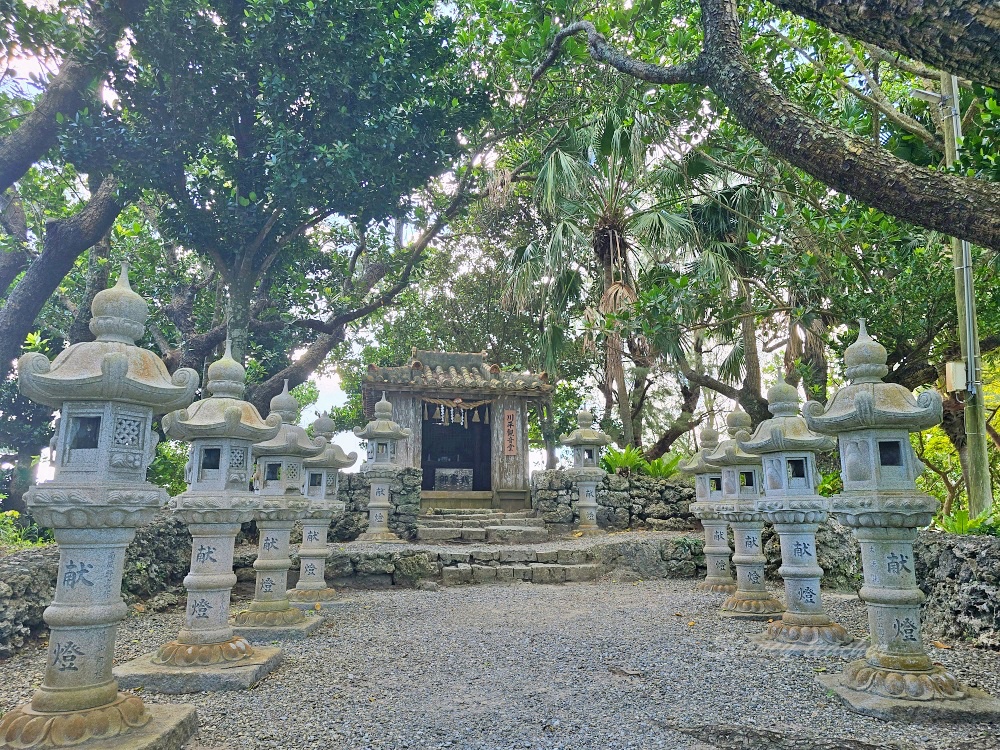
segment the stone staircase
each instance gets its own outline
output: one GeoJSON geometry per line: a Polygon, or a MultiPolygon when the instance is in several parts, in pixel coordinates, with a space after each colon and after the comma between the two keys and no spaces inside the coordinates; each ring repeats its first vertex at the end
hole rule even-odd
{"type": "Polygon", "coordinates": [[[597,578],[602,573],[602,567],[594,550],[575,548],[548,550],[537,550],[513,547],[487,550],[477,549],[467,552],[439,552],[443,585],[454,585],[493,582],[529,581],[533,583],[555,583],[587,581],[597,578]]]}
{"type": "Polygon", "coordinates": [[[417,543],[446,543],[531,544],[548,541],[549,535],[543,520],[535,517],[534,511],[522,511],[506,512],[490,509],[472,510],[436,508],[419,517],[416,522],[417,543]]]}

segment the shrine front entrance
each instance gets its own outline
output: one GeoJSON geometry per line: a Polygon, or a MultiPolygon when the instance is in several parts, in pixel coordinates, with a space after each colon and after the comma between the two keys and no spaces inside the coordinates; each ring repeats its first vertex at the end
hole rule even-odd
{"type": "Polygon", "coordinates": [[[492,479],[492,435],[490,426],[489,405],[466,411],[441,406],[428,405],[421,430],[422,497],[434,500],[435,507],[477,508],[491,506],[493,494],[492,479]]]}

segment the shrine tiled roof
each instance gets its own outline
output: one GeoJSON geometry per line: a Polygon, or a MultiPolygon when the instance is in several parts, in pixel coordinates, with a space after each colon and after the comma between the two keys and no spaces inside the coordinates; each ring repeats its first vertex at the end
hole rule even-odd
{"type": "Polygon", "coordinates": [[[381,367],[370,364],[362,380],[363,391],[413,392],[488,393],[535,396],[550,394],[553,390],[546,374],[536,375],[531,373],[502,371],[498,365],[486,363],[486,353],[453,353],[422,351],[414,349],[409,364],[398,367],[381,367]]]}

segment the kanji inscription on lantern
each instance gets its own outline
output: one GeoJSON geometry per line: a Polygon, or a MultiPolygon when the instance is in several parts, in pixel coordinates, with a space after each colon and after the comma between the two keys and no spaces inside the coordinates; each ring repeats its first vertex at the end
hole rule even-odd
{"type": "Polygon", "coordinates": [[[374,520],[377,522],[381,522],[385,520],[385,515],[381,511],[374,513],[374,520]]]}
{"type": "Polygon", "coordinates": [[[75,663],[77,658],[85,654],[72,640],[69,641],[56,643],[53,652],[53,664],[60,672],[71,671],[79,671],[75,663]]]}
{"type": "Polygon", "coordinates": [[[377,485],[374,493],[376,497],[384,497],[386,494],[386,490],[385,486],[377,485]]]}
{"type": "Polygon", "coordinates": [[[747,534],[744,541],[744,545],[746,549],[750,549],[759,548],[759,543],[756,537],[751,534],[747,534]]]}
{"type": "Polygon", "coordinates": [[[593,499],[595,496],[595,492],[593,488],[586,488],[585,493],[585,497],[589,499],[593,499]]]}
{"type": "Polygon", "coordinates": [[[806,586],[798,590],[797,598],[801,602],[811,604],[815,604],[817,595],[815,590],[812,587],[806,586]]]}
{"type": "Polygon", "coordinates": [[[718,541],[725,540],[726,534],[722,529],[717,528],[714,532],[714,539],[718,541]]]}
{"type": "Polygon", "coordinates": [[[904,618],[902,619],[896,618],[893,623],[893,629],[894,635],[904,641],[918,641],[916,636],[918,627],[915,621],[910,618],[904,618]]]}
{"type": "Polygon", "coordinates": [[[209,562],[218,562],[214,556],[217,549],[211,546],[199,545],[198,551],[196,554],[196,561],[200,563],[209,562]]]}
{"type": "Polygon", "coordinates": [[[716,566],[718,570],[728,570],[728,561],[721,559],[716,560],[716,566]]]}
{"type": "Polygon", "coordinates": [[[907,565],[909,561],[908,556],[893,552],[886,556],[888,574],[897,575],[906,572],[913,572],[907,565]]]}
{"type": "Polygon", "coordinates": [[[271,577],[267,577],[262,580],[261,585],[261,590],[268,593],[272,591],[274,587],[274,581],[271,577]]]}
{"type": "Polygon", "coordinates": [[[762,580],[759,572],[755,570],[750,570],[747,574],[747,578],[751,583],[756,585],[761,583],[762,580]]]}
{"type": "Polygon", "coordinates": [[[63,577],[63,585],[73,590],[78,584],[82,584],[93,587],[94,583],[86,577],[89,572],[93,570],[94,565],[83,562],[76,563],[72,560],[68,560],[63,577]]]}
{"type": "Polygon", "coordinates": [[[208,619],[209,615],[209,611],[213,608],[210,604],[207,599],[202,598],[195,600],[192,604],[191,613],[195,619],[208,619]]]}
{"type": "Polygon", "coordinates": [[[812,555],[811,546],[809,542],[795,541],[792,552],[794,557],[811,557],[812,555]]]}
{"type": "Polygon", "coordinates": [[[263,541],[262,546],[263,550],[268,551],[278,550],[278,540],[274,537],[266,536],[263,541]]]}
{"type": "Polygon", "coordinates": [[[514,456],[518,454],[517,441],[516,412],[513,410],[505,410],[503,422],[504,438],[504,456],[514,456]]]}
{"type": "Polygon", "coordinates": [[[315,530],[309,530],[306,535],[306,540],[311,542],[319,540],[319,532],[315,530]]]}
{"type": "Polygon", "coordinates": [[[311,576],[315,575],[317,569],[315,564],[311,563],[306,563],[303,568],[306,575],[311,576]]]}

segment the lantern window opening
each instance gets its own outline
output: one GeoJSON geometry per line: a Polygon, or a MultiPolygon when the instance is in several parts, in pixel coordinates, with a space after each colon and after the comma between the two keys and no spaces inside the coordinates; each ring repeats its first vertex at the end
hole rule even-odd
{"type": "Polygon", "coordinates": [[[708,480],[709,482],[709,492],[722,492],[722,479],[721,474],[717,476],[710,476],[708,480]]]}
{"type": "Polygon", "coordinates": [[[281,463],[267,463],[265,467],[265,473],[264,477],[265,481],[280,481],[281,477],[281,463]]]}
{"type": "Polygon", "coordinates": [[[71,418],[69,442],[69,450],[92,450],[98,448],[101,430],[102,416],[80,416],[71,418]]]}
{"type": "Polygon", "coordinates": [[[741,489],[753,489],[755,486],[755,479],[753,471],[741,471],[739,474],[739,485],[741,489]]]}
{"type": "Polygon", "coordinates": [[[221,462],[221,448],[214,447],[204,448],[202,452],[201,471],[212,470],[219,470],[221,462]]]}
{"type": "Polygon", "coordinates": [[[318,487],[322,486],[323,480],[323,474],[320,472],[311,472],[309,475],[309,487],[318,487]]]}
{"type": "Polygon", "coordinates": [[[878,444],[879,461],[881,466],[888,467],[899,467],[903,466],[901,445],[899,441],[894,440],[884,441],[879,439],[878,444]]]}
{"type": "Polygon", "coordinates": [[[799,479],[803,480],[807,478],[806,469],[806,462],[804,458],[791,458],[787,460],[788,477],[790,480],[799,479]]]}

